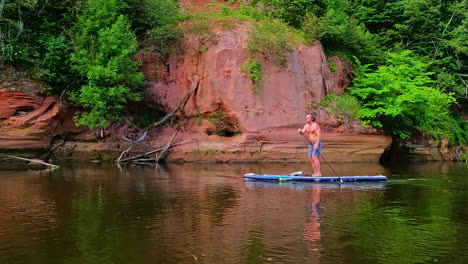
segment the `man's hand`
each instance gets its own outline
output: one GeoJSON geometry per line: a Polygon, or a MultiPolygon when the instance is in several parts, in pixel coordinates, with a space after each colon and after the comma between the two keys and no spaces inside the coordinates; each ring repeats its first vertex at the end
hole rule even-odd
{"type": "Polygon", "coordinates": [[[302,134],[302,129],[298,129],[298,133],[301,134],[302,134]]]}

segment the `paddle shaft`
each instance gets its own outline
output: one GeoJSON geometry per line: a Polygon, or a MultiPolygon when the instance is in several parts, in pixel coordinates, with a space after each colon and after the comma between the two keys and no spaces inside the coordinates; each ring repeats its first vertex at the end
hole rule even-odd
{"type": "MultiPolygon", "coordinates": [[[[339,179],[341,182],[341,178],[340,177],[330,164],[328,162],[320,152],[319,154],[326,163],[335,174],[339,179]]],[[[311,145],[312,143],[307,136],[302,133],[301,133],[306,139],[311,145]]]]}

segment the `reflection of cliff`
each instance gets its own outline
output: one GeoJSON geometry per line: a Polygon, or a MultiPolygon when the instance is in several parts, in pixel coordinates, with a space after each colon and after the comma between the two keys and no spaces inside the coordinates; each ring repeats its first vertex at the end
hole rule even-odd
{"type": "Polygon", "coordinates": [[[23,172],[21,176],[12,176],[20,174],[17,172],[4,172],[0,171],[0,251],[4,256],[0,258],[0,263],[10,263],[17,262],[17,259],[10,259],[11,262],[6,262],[5,258],[12,247],[19,245],[40,244],[40,239],[44,234],[46,230],[57,228],[60,221],[59,213],[57,211],[57,203],[49,195],[49,193],[40,186],[42,181],[39,175],[30,173],[27,175],[23,172]]]}

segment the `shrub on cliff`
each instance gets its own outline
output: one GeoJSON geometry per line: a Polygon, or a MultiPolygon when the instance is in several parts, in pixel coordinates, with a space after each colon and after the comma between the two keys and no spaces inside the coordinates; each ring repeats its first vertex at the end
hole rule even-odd
{"type": "Polygon", "coordinates": [[[359,101],[353,95],[347,94],[338,95],[334,93],[329,93],[320,101],[320,105],[324,108],[324,110],[331,113],[338,121],[342,121],[346,120],[350,121],[354,120],[359,121],[358,114],[360,108],[359,101]]]}
{"type": "Polygon", "coordinates": [[[255,24],[249,33],[249,37],[247,46],[249,51],[254,55],[260,56],[275,63],[280,66],[285,66],[286,60],[286,53],[290,52],[294,49],[290,41],[295,38],[287,25],[277,20],[263,20],[262,22],[255,24]]]}
{"type": "Polygon", "coordinates": [[[255,95],[256,94],[257,94],[259,90],[260,83],[262,82],[263,78],[263,72],[261,63],[257,60],[255,59],[251,59],[242,67],[241,71],[248,75],[248,76],[252,81],[252,86],[251,88],[255,95]]]}
{"type": "Polygon", "coordinates": [[[135,35],[130,29],[129,21],[120,13],[125,4],[120,0],[87,0],[78,17],[78,21],[74,29],[72,40],[74,51],[71,55],[73,67],[84,79],[85,83],[76,94],[71,97],[74,102],[85,107],[86,111],[78,114],[75,119],[78,125],[85,125],[92,129],[100,127],[105,128],[110,120],[121,120],[121,111],[129,100],[138,100],[140,95],[130,90],[130,88],[143,83],[143,75],[137,71],[138,63],[132,60],[131,56],[136,52],[137,42],[135,35]]]}

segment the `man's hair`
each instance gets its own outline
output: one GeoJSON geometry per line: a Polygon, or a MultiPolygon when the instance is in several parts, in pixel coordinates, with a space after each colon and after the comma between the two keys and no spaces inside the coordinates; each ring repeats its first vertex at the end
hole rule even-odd
{"type": "Polygon", "coordinates": [[[309,113],[306,115],[310,115],[312,119],[313,122],[317,121],[316,120],[316,115],[313,113],[309,113]]]}

